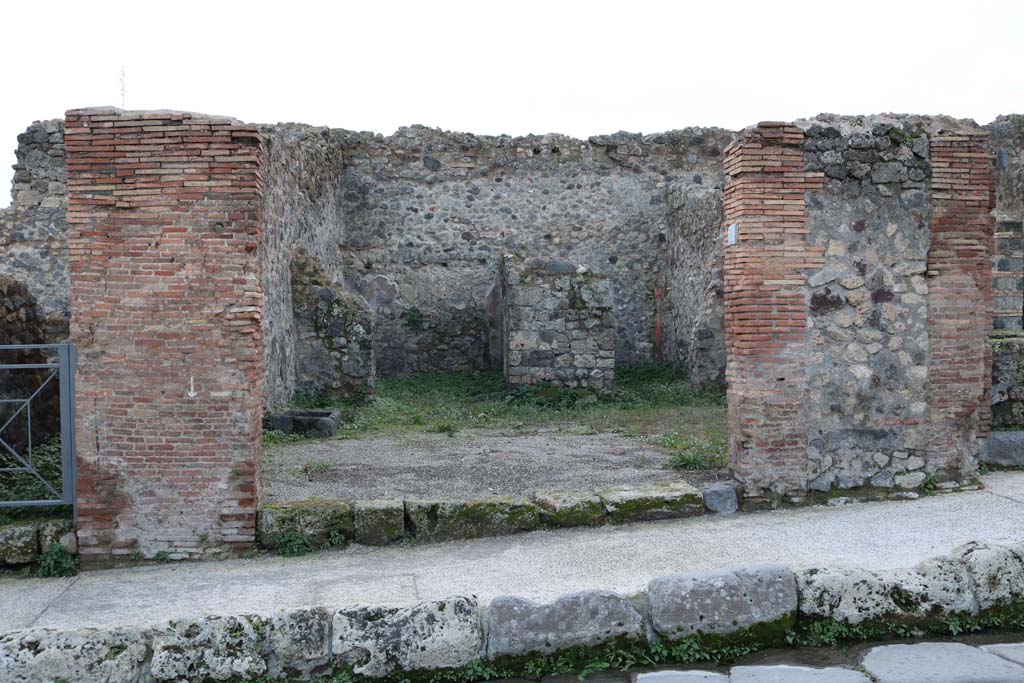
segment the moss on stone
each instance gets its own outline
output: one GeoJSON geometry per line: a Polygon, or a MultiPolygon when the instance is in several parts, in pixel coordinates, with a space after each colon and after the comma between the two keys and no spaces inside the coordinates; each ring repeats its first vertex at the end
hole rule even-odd
{"type": "Polygon", "coordinates": [[[346,502],[313,498],[300,501],[268,504],[261,507],[258,512],[257,525],[258,540],[263,547],[272,548],[276,547],[276,540],[282,533],[289,531],[307,538],[314,546],[321,546],[328,543],[335,543],[339,537],[351,539],[354,533],[354,521],[351,507],[346,502]]]}
{"type": "Polygon", "coordinates": [[[414,500],[406,502],[406,515],[409,520],[412,532],[417,539],[433,541],[463,539],[509,534],[537,528],[541,520],[538,507],[529,501],[504,496],[465,501],[420,501],[414,500]]]}
{"type": "Polygon", "coordinates": [[[404,536],[405,530],[403,502],[398,500],[366,500],[355,502],[353,506],[354,526],[354,541],[366,545],[383,545],[396,541],[404,536]]]}

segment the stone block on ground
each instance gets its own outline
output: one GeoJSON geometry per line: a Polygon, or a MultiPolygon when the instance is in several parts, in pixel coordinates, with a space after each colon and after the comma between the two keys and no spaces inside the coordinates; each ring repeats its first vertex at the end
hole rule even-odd
{"type": "Polygon", "coordinates": [[[672,640],[699,633],[708,634],[728,634],[761,626],[772,631],[761,642],[775,635],[781,635],[785,628],[774,628],[779,625],[786,626],[794,618],[797,608],[796,580],[792,571],[785,567],[767,565],[717,571],[679,574],[653,579],[648,586],[654,630],[672,640]]]}
{"type": "Polygon", "coordinates": [[[404,534],[404,503],[400,500],[391,500],[380,499],[356,501],[353,505],[354,531],[354,538],[355,542],[366,545],[385,545],[401,538],[404,534]]]}
{"type": "Polygon", "coordinates": [[[770,666],[741,666],[733,667],[731,671],[730,683],[871,683],[870,679],[862,673],[853,670],[836,667],[816,668],[782,665],[770,666]]]}
{"type": "Polygon", "coordinates": [[[697,670],[679,671],[667,670],[636,674],[633,683],[730,683],[728,675],[713,672],[697,670]]]}
{"type": "Polygon", "coordinates": [[[272,679],[306,679],[328,667],[331,660],[331,638],[330,634],[332,614],[325,608],[302,608],[278,612],[267,620],[264,648],[267,664],[267,672],[272,679]]]}
{"type": "Polygon", "coordinates": [[[146,638],[138,630],[127,628],[87,629],[73,631],[32,630],[14,632],[0,635],[0,679],[6,683],[52,683],[56,681],[80,683],[133,682],[142,680],[147,650],[146,638]]]}
{"type": "Polygon", "coordinates": [[[545,491],[535,493],[534,499],[539,509],[542,521],[545,525],[557,527],[594,526],[604,524],[607,520],[606,510],[601,499],[597,494],[588,492],[558,491],[545,491]]]}
{"type": "Polygon", "coordinates": [[[463,501],[437,501],[409,500],[405,502],[405,513],[411,524],[410,532],[419,540],[436,541],[478,538],[509,534],[534,529],[540,524],[540,514],[536,505],[527,500],[505,496],[463,501]]]}
{"type": "Polygon", "coordinates": [[[594,590],[565,595],[550,603],[540,604],[518,597],[504,596],[495,598],[486,610],[487,656],[492,659],[502,656],[516,656],[534,653],[547,654],[575,646],[593,646],[622,637],[636,640],[645,636],[644,622],[640,614],[626,598],[611,592],[594,590]]]}
{"type": "Polygon", "coordinates": [[[958,557],[966,567],[976,589],[975,593],[979,609],[983,610],[1008,605],[1024,598],[1024,559],[1011,549],[1001,546],[977,543],[969,543],[953,551],[953,557],[958,557]]]}
{"type": "Polygon", "coordinates": [[[995,644],[980,646],[983,651],[990,653],[1017,664],[1024,665],[1024,643],[1012,643],[1008,644],[995,644]]]}
{"type": "Polygon", "coordinates": [[[797,581],[799,601],[799,613],[801,617],[824,618],[855,625],[865,621],[877,621],[902,613],[902,608],[894,601],[895,583],[874,572],[859,569],[827,568],[823,569],[808,569],[797,572],[797,581]]]}
{"type": "Polygon", "coordinates": [[[612,523],[622,523],[677,518],[704,514],[704,502],[700,492],[688,483],[680,481],[630,485],[605,489],[598,492],[604,504],[612,523]]]}
{"type": "Polygon", "coordinates": [[[264,623],[257,617],[214,616],[198,619],[185,619],[171,622],[154,633],[151,671],[154,681],[163,682],[247,679],[260,677],[266,673],[268,667],[263,657],[258,629],[262,629],[264,623]]]}
{"type": "Polygon", "coordinates": [[[1024,431],[992,431],[988,438],[987,448],[982,453],[982,460],[987,464],[1005,467],[1024,467],[1024,431]]]}
{"type": "Polygon", "coordinates": [[[730,514],[736,512],[739,506],[737,493],[735,485],[723,482],[717,482],[708,485],[703,488],[701,493],[703,498],[704,504],[708,511],[720,514],[730,514]]]}
{"type": "Polygon", "coordinates": [[[60,544],[69,554],[77,554],[77,538],[74,523],[70,520],[51,520],[40,524],[38,528],[40,550],[44,553],[48,551],[53,544],[60,544]]]}
{"type": "Polygon", "coordinates": [[[352,511],[349,505],[342,501],[315,499],[307,500],[268,504],[259,509],[257,524],[258,540],[263,547],[272,549],[276,547],[280,535],[287,531],[298,533],[309,539],[313,545],[320,545],[341,535],[350,539],[353,534],[353,522],[352,511]]]}
{"type": "Polygon", "coordinates": [[[267,419],[267,426],[272,430],[292,434],[308,434],[319,437],[332,436],[337,433],[341,423],[340,411],[332,410],[317,410],[293,409],[270,415],[267,419]]]}
{"type": "Polygon", "coordinates": [[[38,557],[37,531],[35,525],[29,524],[13,524],[5,526],[0,526],[0,565],[16,565],[34,562],[38,557]]]}
{"type": "Polygon", "coordinates": [[[1024,681],[1024,667],[988,652],[959,643],[920,643],[909,645],[890,645],[872,648],[863,658],[862,667],[878,683],[1007,683],[1024,681]]]}
{"type": "Polygon", "coordinates": [[[479,657],[483,646],[483,635],[479,610],[474,598],[456,597],[450,599],[404,607],[355,607],[339,610],[333,617],[332,654],[353,668],[354,673],[372,677],[385,676],[397,670],[406,671],[460,667],[479,657]]]}

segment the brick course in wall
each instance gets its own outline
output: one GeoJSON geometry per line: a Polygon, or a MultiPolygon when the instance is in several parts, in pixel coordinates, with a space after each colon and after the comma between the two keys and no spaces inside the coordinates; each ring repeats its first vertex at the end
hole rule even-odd
{"type": "Polygon", "coordinates": [[[977,437],[986,437],[991,426],[992,349],[987,339],[992,327],[993,287],[991,258],[993,246],[994,222],[991,212],[995,199],[988,153],[985,147],[989,134],[982,132],[977,134],[935,135],[930,140],[933,171],[931,186],[932,235],[928,261],[930,313],[929,320],[930,355],[928,397],[930,408],[931,458],[945,458],[945,469],[960,469],[970,475],[976,470],[978,451],[977,437]]]}
{"type": "Polygon", "coordinates": [[[729,244],[727,228],[725,252],[725,306],[730,443],[729,464],[749,495],[767,489],[782,493],[806,488],[807,435],[803,417],[806,388],[805,366],[807,314],[803,270],[821,266],[823,248],[809,245],[804,193],[821,187],[823,173],[805,171],[802,149],[804,131],[790,124],[767,122],[745,131],[726,151],[725,171],[731,178],[724,191],[724,224],[736,226],[737,242],[729,244]]]}
{"type": "Polygon", "coordinates": [[[230,119],[175,112],[129,112],[112,109],[69,110],[65,122],[67,157],[71,335],[80,352],[76,391],[79,474],[79,543],[83,565],[103,565],[132,554],[149,559],[164,553],[171,558],[210,556],[253,545],[260,447],[263,373],[262,296],[257,250],[262,223],[261,146],[257,129],[230,119]]]}

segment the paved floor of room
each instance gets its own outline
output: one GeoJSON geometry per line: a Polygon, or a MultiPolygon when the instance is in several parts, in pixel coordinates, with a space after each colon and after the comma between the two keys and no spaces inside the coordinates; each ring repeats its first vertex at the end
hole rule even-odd
{"type": "Polygon", "coordinates": [[[651,578],[679,571],[702,570],[769,562],[795,567],[846,566],[876,569],[908,567],[972,540],[1007,544],[1024,543],[1024,473],[1008,472],[984,476],[985,491],[930,496],[915,501],[854,504],[837,508],[818,507],[720,517],[713,516],[616,527],[533,532],[514,536],[415,546],[359,547],[293,558],[267,556],[246,560],[164,565],[90,572],[66,579],[0,578],[0,631],[31,627],[69,627],[152,624],[171,618],[209,613],[272,613],[279,609],[311,605],[404,604],[456,595],[475,595],[485,602],[502,593],[546,600],[576,590],[602,588],[627,593],[641,590],[651,578]]]}

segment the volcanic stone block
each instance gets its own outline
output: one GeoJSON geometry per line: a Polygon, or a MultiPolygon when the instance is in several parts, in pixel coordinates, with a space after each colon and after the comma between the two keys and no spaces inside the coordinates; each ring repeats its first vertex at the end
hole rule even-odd
{"type": "Polygon", "coordinates": [[[408,671],[423,669],[458,668],[479,657],[483,646],[483,635],[478,604],[474,598],[454,597],[450,599],[401,608],[387,607],[358,607],[342,609],[333,618],[332,654],[352,667],[354,673],[372,677],[385,676],[397,670],[408,671]]]}
{"type": "Polygon", "coordinates": [[[953,555],[966,567],[973,583],[978,588],[975,592],[980,610],[1009,605],[1024,599],[1024,560],[1015,552],[1009,548],[989,544],[969,543],[954,551],[953,555]]]}
{"type": "Polygon", "coordinates": [[[354,522],[354,541],[366,545],[384,545],[396,541],[404,535],[404,503],[399,500],[363,500],[355,502],[353,506],[354,522]]]}
{"type": "Polygon", "coordinates": [[[606,394],[614,390],[615,325],[611,282],[581,266],[562,261],[538,259],[526,260],[507,254],[501,263],[498,284],[505,380],[511,386],[545,383],[563,387],[587,389],[606,394]]]}
{"type": "Polygon", "coordinates": [[[266,646],[268,673],[272,679],[293,678],[308,678],[312,672],[328,664],[331,658],[330,645],[330,633],[332,614],[324,608],[303,608],[283,611],[268,619],[266,633],[266,646]]]}
{"type": "Polygon", "coordinates": [[[270,429],[286,433],[309,434],[320,437],[332,436],[337,433],[341,420],[339,411],[294,409],[270,415],[266,422],[270,429]]]}
{"type": "Polygon", "coordinates": [[[594,526],[604,524],[607,520],[606,510],[600,497],[594,493],[563,491],[537,492],[534,499],[540,511],[541,518],[544,524],[557,527],[594,526]]]}
{"type": "Polygon", "coordinates": [[[340,535],[350,539],[353,535],[353,517],[351,507],[343,501],[315,499],[307,500],[270,504],[260,508],[258,516],[258,536],[260,544],[266,548],[275,548],[280,535],[286,531],[292,531],[306,537],[316,546],[335,539],[340,535]]]}
{"type": "Polygon", "coordinates": [[[783,665],[773,665],[769,666],[743,666],[733,667],[730,679],[731,683],[871,683],[870,679],[860,672],[836,667],[820,668],[814,668],[783,665]]]}
{"type": "Polygon", "coordinates": [[[909,645],[888,645],[871,649],[862,661],[863,669],[879,683],[954,683],[987,682],[998,683],[1024,680],[1024,667],[1001,658],[993,654],[959,643],[920,643],[909,645]]]}
{"type": "Polygon", "coordinates": [[[989,464],[1006,467],[1019,467],[1024,466],[1024,431],[992,431],[988,438],[987,452],[983,456],[983,461],[989,464]]]}
{"type": "Polygon", "coordinates": [[[170,622],[166,628],[156,633],[153,638],[153,654],[150,668],[154,681],[253,679],[263,675],[268,668],[262,656],[259,632],[264,624],[258,617],[212,616],[200,619],[187,619],[170,622]]]}
{"type": "Polygon", "coordinates": [[[0,565],[12,565],[23,564],[35,561],[38,557],[38,549],[35,525],[9,525],[0,528],[0,565]]]}
{"type": "Polygon", "coordinates": [[[562,596],[552,603],[538,604],[523,598],[506,596],[495,598],[487,609],[485,619],[488,633],[487,656],[492,659],[501,656],[516,656],[534,653],[548,654],[575,646],[593,646],[621,637],[636,639],[645,637],[644,623],[640,614],[626,598],[608,591],[585,591],[562,596]]]}
{"type": "Polygon", "coordinates": [[[722,482],[716,482],[705,487],[702,491],[702,495],[705,507],[712,512],[722,514],[730,514],[738,511],[738,496],[734,485],[722,482]]]}
{"type": "Polygon", "coordinates": [[[526,500],[503,496],[465,501],[434,501],[410,500],[405,502],[405,513],[411,524],[411,531],[418,540],[437,541],[474,538],[509,534],[534,529],[540,524],[540,514],[537,506],[526,500]]]}
{"type": "Polygon", "coordinates": [[[611,522],[616,524],[639,521],[645,521],[684,517],[699,515],[704,513],[704,503],[701,494],[693,487],[685,482],[676,481],[632,485],[605,489],[598,492],[610,517],[611,522]]]}
{"type": "Polygon", "coordinates": [[[127,628],[108,629],[86,629],[75,631],[32,630],[12,632],[0,636],[0,679],[21,683],[50,683],[56,681],[144,681],[144,665],[148,649],[146,639],[138,630],[127,628]]]}
{"type": "Polygon", "coordinates": [[[710,634],[728,634],[761,627],[760,642],[764,643],[781,638],[787,627],[795,617],[797,606],[796,580],[792,571],[782,566],[755,566],[729,570],[695,573],[685,573],[655,578],[649,584],[652,624],[658,633],[670,639],[676,639],[699,633],[710,634]]]}

